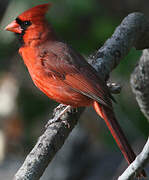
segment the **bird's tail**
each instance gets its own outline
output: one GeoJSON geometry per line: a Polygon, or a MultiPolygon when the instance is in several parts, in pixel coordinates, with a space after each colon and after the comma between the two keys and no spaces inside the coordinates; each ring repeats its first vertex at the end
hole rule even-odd
{"type": "MultiPolygon", "coordinates": [[[[93,106],[97,113],[97,114],[103,118],[111,133],[116,142],[124,156],[128,163],[129,164],[130,164],[135,160],[136,156],[127,140],[121,128],[116,119],[113,110],[105,106],[100,105],[98,102],[94,101],[93,106]]],[[[143,169],[142,172],[141,171],[140,176],[142,176],[146,177],[145,171],[143,169]]]]}

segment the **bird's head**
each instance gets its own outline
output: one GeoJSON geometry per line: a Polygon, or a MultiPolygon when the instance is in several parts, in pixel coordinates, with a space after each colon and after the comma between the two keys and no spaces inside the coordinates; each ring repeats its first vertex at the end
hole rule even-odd
{"type": "Polygon", "coordinates": [[[32,37],[33,38],[35,39],[37,37],[34,37],[39,35],[37,34],[42,32],[40,31],[43,31],[44,26],[46,23],[45,19],[45,15],[51,5],[52,4],[48,3],[46,4],[38,5],[25,11],[21,14],[13,21],[5,27],[5,30],[13,32],[19,36],[19,38],[25,40],[24,36],[25,34],[27,39],[32,37]]]}

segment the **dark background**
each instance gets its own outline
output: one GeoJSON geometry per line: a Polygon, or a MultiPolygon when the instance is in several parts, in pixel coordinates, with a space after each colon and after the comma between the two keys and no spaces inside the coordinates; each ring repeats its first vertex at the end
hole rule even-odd
{"type": "MultiPolygon", "coordinates": [[[[82,0],[60,0],[46,1],[40,0],[36,1],[26,0],[0,0],[0,18],[1,22],[0,29],[0,179],[7,180],[12,179],[12,177],[29,151],[30,151],[37,140],[44,130],[44,126],[51,115],[53,109],[58,104],[50,100],[44,95],[34,86],[21,58],[18,53],[19,44],[12,33],[4,31],[4,27],[13,20],[22,12],[27,9],[36,5],[49,2],[53,4],[47,15],[47,18],[53,26],[59,37],[69,43],[74,48],[87,58],[91,54],[103,45],[105,41],[109,38],[125,16],[132,12],[139,11],[144,13],[149,18],[149,2],[136,0],[82,0]]],[[[49,168],[41,179],[44,180],[53,179],[57,180],[66,179],[84,180],[107,179],[114,179],[119,176],[127,166],[125,161],[107,129],[104,123],[91,108],[88,108],[81,118],[77,127],[72,133],[62,149],[54,159],[49,168]]],[[[123,88],[121,94],[115,96],[118,103],[114,106],[117,118],[125,132],[136,153],[140,152],[147,138],[149,130],[149,126],[147,121],[140,111],[130,87],[129,78],[142,52],[132,49],[126,58],[124,58],[119,66],[112,72],[110,80],[121,84],[123,88]]]]}

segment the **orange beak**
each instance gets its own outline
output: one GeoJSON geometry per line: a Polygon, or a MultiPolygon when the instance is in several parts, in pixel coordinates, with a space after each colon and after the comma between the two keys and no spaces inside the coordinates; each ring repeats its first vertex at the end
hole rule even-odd
{"type": "Polygon", "coordinates": [[[5,27],[5,30],[10,31],[16,33],[20,33],[18,34],[22,33],[22,30],[20,26],[16,21],[15,19],[14,21],[13,21],[5,27]]]}

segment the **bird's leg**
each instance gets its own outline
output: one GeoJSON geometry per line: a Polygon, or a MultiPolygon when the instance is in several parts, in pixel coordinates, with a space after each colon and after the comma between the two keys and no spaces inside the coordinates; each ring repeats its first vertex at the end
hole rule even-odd
{"type": "Polygon", "coordinates": [[[67,105],[67,106],[63,104],[61,104],[54,109],[54,113],[52,114],[54,114],[54,118],[51,120],[49,120],[45,127],[47,128],[48,126],[56,122],[58,122],[62,120],[62,122],[64,122],[69,128],[69,124],[65,121],[64,121],[60,118],[67,112],[71,112],[72,108],[70,105],[67,105]]]}

